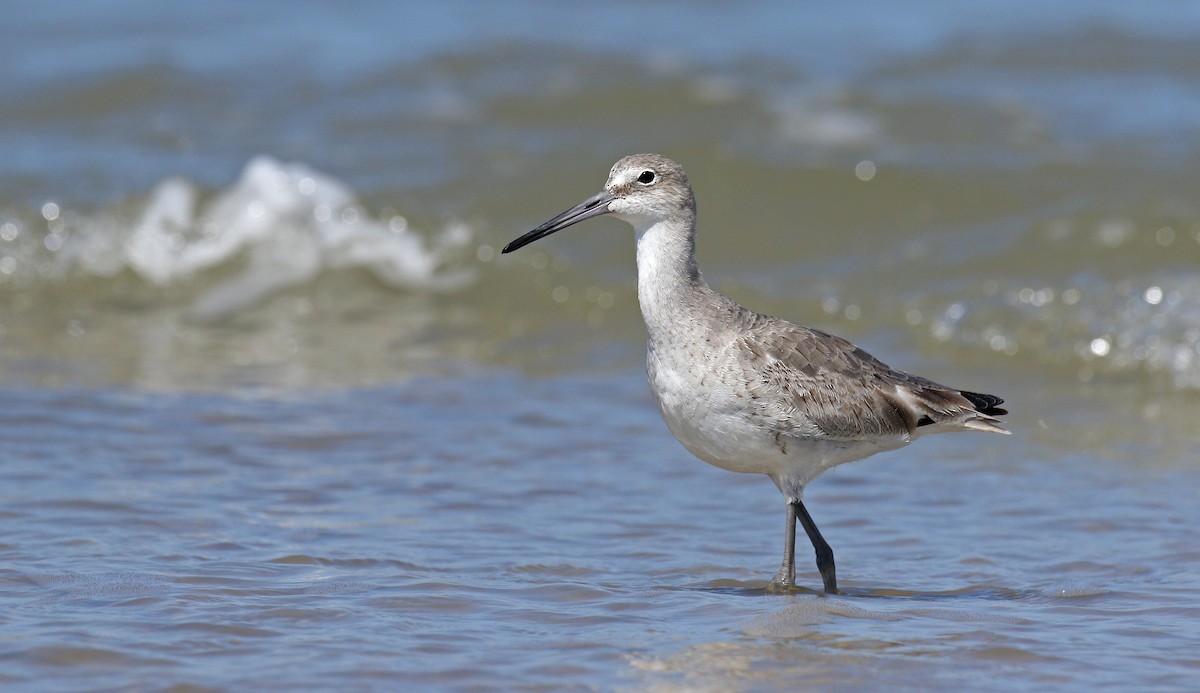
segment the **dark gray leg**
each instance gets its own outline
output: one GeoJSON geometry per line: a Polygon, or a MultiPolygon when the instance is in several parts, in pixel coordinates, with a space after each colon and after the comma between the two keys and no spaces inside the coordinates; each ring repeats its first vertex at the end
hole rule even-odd
{"type": "MultiPolygon", "coordinates": [[[[816,564],[824,582],[824,591],[829,594],[837,594],[836,571],[833,551],[824,539],[801,501],[796,499],[793,504],[789,504],[789,517],[795,518],[797,515],[809,538],[815,550],[816,564]]],[[[790,531],[794,541],[794,526],[790,531]]]]}
{"type": "Polygon", "coordinates": [[[795,529],[797,518],[796,503],[787,502],[787,518],[785,534],[785,546],[783,562],[779,571],[772,581],[772,588],[790,589],[795,583],[795,529]]]}

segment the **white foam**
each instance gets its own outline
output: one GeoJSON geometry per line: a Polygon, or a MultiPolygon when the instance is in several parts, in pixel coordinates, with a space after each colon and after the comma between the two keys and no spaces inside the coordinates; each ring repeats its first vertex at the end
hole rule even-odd
{"type": "Polygon", "coordinates": [[[198,190],[189,182],[173,178],[158,185],[130,227],[106,217],[81,222],[80,243],[69,262],[94,275],[112,276],[126,267],[151,283],[165,287],[237,260],[241,271],[231,278],[219,279],[192,305],[192,313],[200,318],[227,315],[285,287],[306,283],[328,270],[360,267],[370,270],[379,280],[391,286],[423,290],[452,289],[466,284],[473,276],[470,271],[445,269],[445,256],[471,239],[467,227],[454,223],[437,235],[431,245],[405,224],[371,218],[357,205],[353,192],[339,181],[299,163],[283,163],[263,155],[250,161],[235,184],[205,204],[198,204],[198,190]]]}

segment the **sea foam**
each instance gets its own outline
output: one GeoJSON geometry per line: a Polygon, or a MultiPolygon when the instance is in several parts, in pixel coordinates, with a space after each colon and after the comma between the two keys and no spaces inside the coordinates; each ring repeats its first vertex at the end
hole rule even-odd
{"type": "Polygon", "coordinates": [[[103,210],[94,214],[67,213],[49,222],[46,235],[38,240],[36,230],[13,227],[13,235],[25,236],[12,252],[15,279],[58,282],[80,277],[112,278],[128,270],[153,286],[167,287],[204,276],[203,289],[189,310],[195,318],[223,317],[285,288],[310,282],[324,272],[349,268],[364,268],[386,285],[411,290],[451,290],[469,284],[474,275],[471,270],[450,268],[448,259],[472,239],[468,226],[455,222],[428,237],[412,229],[401,215],[373,218],[359,205],[352,190],[342,182],[300,163],[286,163],[261,155],[250,161],[234,184],[205,201],[194,184],[178,177],[162,181],[132,213],[103,210]]]}

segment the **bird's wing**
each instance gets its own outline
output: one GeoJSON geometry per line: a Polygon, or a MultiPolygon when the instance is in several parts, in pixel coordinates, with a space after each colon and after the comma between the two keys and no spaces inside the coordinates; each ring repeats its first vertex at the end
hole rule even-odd
{"type": "Polygon", "coordinates": [[[737,339],[751,385],[750,394],[761,410],[762,419],[779,432],[802,433],[815,427],[828,439],[854,440],[891,436],[912,437],[921,427],[930,426],[930,430],[971,429],[1007,433],[994,415],[1005,413],[997,397],[964,392],[891,368],[845,339],[813,329],[763,317],[751,323],[749,333],[737,339]]]}

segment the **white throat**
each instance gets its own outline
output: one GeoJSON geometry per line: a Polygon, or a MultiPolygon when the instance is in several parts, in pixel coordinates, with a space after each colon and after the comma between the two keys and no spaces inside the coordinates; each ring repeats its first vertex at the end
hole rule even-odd
{"type": "Polygon", "coordinates": [[[650,338],[654,340],[656,335],[678,320],[680,314],[694,305],[694,294],[703,281],[698,272],[694,255],[694,238],[691,229],[680,219],[647,220],[629,220],[635,228],[639,302],[650,338]]]}

